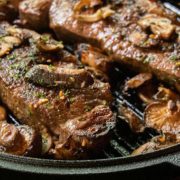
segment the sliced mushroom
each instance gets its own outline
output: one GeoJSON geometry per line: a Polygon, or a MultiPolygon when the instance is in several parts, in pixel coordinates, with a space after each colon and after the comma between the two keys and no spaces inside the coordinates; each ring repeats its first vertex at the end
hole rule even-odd
{"type": "Polygon", "coordinates": [[[108,72],[108,71],[110,68],[110,59],[107,55],[103,54],[103,52],[102,51],[87,44],[79,44],[78,47],[78,51],[77,53],[81,55],[81,61],[82,63],[87,65],[91,67],[101,71],[104,72],[108,72]]]}
{"type": "Polygon", "coordinates": [[[9,124],[5,121],[0,124],[0,143],[1,151],[12,154],[16,155],[20,155],[33,156],[40,155],[41,151],[41,139],[38,133],[34,130],[28,126],[16,126],[12,124],[9,124]]]}
{"type": "Polygon", "coordinates": [[[75,69],[61,68],[51,67],[47,65],[34,65],[36,66],[32,67],[26,75],[26,79],[31,82],[38,85],[48,87],[62,86],[72,88],[82,88],[90,85],[94,82],[92,76],[86,70],[82,69],[75,69]]]}
{"type": "Polygon", "coordinates": [[[180,99],[179,95],[174,92],[171,90],[162,86],[157,87],[155,84],[149,83],[145,86],[143,86],[139,89],[138,90],[138,94],[140,98],[144,103],[148,104],[152,103],[156,101],[165,101],[172,100],[176,101],[176,100],[180,99]]]}
{"type": "Polygon", "coordinates": [[[57,52],[64,48],[64,47],[61,41],[57,41],[52,38],[51,35],[47,34],[41,36],[40,37],[37,42],[37,46],[40,51],[45,52],[54,53],[52,52],[57,52]]]}
{"type": "Polygon", "coordinates": [[[42,155],[48,154],[48,152],[49,152],[51,148],[53,143],[52,138],[48,132],[47,131],[43,131],[41,134],[42,138],[42,155]]]}
{"type": "Polygon", "coordinates": [[[152,83],[149,83],[143,86],[138,89],[138,95],[141,100],[146,104],[149,104],[155,101],[153,97],[154,95],[157,91],[157,87],[152,83]]]}
{"type": "Polygon", "coordinates": [[[28,126],[24,125],[20,126],[17,126],[18,129],[21,136],[23,137],[25,142],[24,146],[21,146],[21,149],[25,148],[24,149],[23,155],[29,156],[33,156],[40,155],[42,151],[42,142],[40,134],[38,133],[33,129],[28,126]]]}
{"type": "Polygon", "coordinates": [[[13,148],[11,147],[15,146],[17,138],[18,138],[19,132],[17,128],[13,125],[12,124],[8,124],[8,123],[4,121],[5,122],[1,122],[0,125],[0,145],[5,147],[8,148],[13,148]]]}
{"type": "Polygon", "coordinates": [[[146,143],[135,150],[133,151],[132,155],[137,155],[146,153],[151,152],[162,149],[166,148],[170,146],[172,146],[178,143],[180,143],[180,136],[178,135],[174,135],[176,136],[169,134],[168,135],[164,135],[155,137],[149,142],[146,143]]]}
{"type": "Polygon", "coordinates": [[[138,23],[142,28],[146,30],[146,29],[150,28],[151,31],[155,34],[156,34],[161,37],[161,38],[166,40],[170,38],[173,34],[175,30],[175,27],[169,19],[152,14],[148,14],[138,21],[138,23]]]}
{"type": "Polygon", "coordinates": [[[7,113],[5,108],[1,106],[0,107],[0,122],[3,121],[5,121],[7,117],[7,113]]]}
{"type": "Polygon", "coordinates": [[[144,117],[146,126],[149,127],[153,128],[161,132],[161,131],[164,133],[168,133],[175,134],[180,133],[180,120],[179,122],[180,114],[180,101],[173,101],[171,100],[167,102],[165,101],[155,102],[151,104],[146,108],[144,117]]]}
{"type": "Polygon", "coordinates": [[[172,100],[176,101],[176,100],[180,99],[180,97],[177,95],[179,94],[177,94],[171,90],[167,88],[161,86],[158,88],[158,92],[154,95],[154,99],[156,100],[160,100],[165,101],[172,100]]]}
{"type": "Polygon", "coordinates": [[[99,9],[93,14],[75,14],[76,19],[80,20],[78,21],[91,22],[96,22],[107,18],[108,17],[112,16],[112,15],[116,12],[109,7],[111,6],[105,6],[107,7],[103,7],[99,9]]]}
{"type": "Polygon", "coordinates": [[[138,118],[136,114],[134,114],[132,110],[131,111],[128,107],[122,106],[120,106],[118,110],[118,111],[120,114],[121,118],[123,118],[129,125],[133,132],[139,133],[144,131],[145,126],[144,125],[142,121],[138,118]]]}
{"type": "Polygon", "coordinates": [[[148,73],[141,73],[137,75],[126,82],[125,86],[124,90],[125,88],[125,92],[126,91],[130,89],[134,89],[138,88],[144,84],[146,82],[147,82],[152,79],[152,74],[148,73]]]}
{"type": "Polygon", "coordinates": [[[22,43],[21,39],[17,38],[19,37],[9,36],[5,36],[1,38],[0,41],[0,57],[4,56],[10,53],[10,51],[12,51],[14,47],[18,46],[22,43]]]}
{"type": "Polygon", "coordinates": [[[79,12],[83,9],[88,7],[91,8],[92,8],[98,5],[102,5],[103,4],[102,0],[81,0],[79,1],[75,4],[74,9],[75,12],[79,12]]]}

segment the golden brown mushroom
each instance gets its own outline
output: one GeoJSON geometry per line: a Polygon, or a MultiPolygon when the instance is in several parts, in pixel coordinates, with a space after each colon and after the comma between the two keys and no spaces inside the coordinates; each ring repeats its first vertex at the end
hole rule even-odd
{"type": "Polygon", "coordinates": [[[165,135],[162,135],[152,138],[151,141],[144,144],[135,150],[133,151],[132,155],[137,155],[146,153],[151,152],[162,149],[172,146],[178,143],[180,143],[180,136],[178,135],[174,135],[169,134],[165,135]]]}
{"type": "Polygon", "coordinates": [[[36,156],[41,154],[41,147],[42,147],[41,143],[41,139],[38,133],[34,130],[28,126],[23,125],[21,126],[16,126],[12,124],[9,124],[5,121],[0,123],[0,146],[1,152],[4,152],[16,155],[17,155],[36,156]]]}
{"type": "Polygon", "coordinates": [[[5,121],[7,116],[7,115],[6,111],[4,107],[0,106],[0,122],[3,121],[5,121]]]}
{"type": "Polygon", "coordinates": [[[138,118],[136,114],[134,114],[132,110],[127,107],[123,106],[120,106],[119,108],[119,112],[122,118],[123,119],[128,123],[133,132],[138,133],[143,132],[145,127],[144,126],[143,122],[138,118]]]}
{"type": "Polygon", "coordinates": [[[64,46],[63,46],[62,42],[57,41],[53,39],[52,39],[51,35],[47,34],[46,34],[44,35],[43,35],[38,39],[37,44],[38,49],[43,52],[49,52],[51,53],[61,51],[59,50],[63,49],[64,46]]]}
{"type": "Polygon", "coordinates": [[[161,38],[166,40],[170,38],[174,32],[175,31],[175,27],[172,23],[171,20],[163,17],[158,16],[154,14],[147,14],[147,15],[143,17],[143,18],[138,21],[138,23],[142,28],[146,30],[146,29],[150,28],[150,29],[153,33],[157,35],[161,38]]]}
{"type": "Polygon", "coordinates": [[[126,82],[125,87],[125,91],[129,90],[130,89],[134,89],[138,88],[144,84],[145,83],[152,79],[152,74],[148,73],[141,73],[137,75],[126,82]]]}
{"type": "Polygon", "coordinates": [[[151,104],[146,108],[144,117],[146,126],[149,127],[153,128],[161,132],[161,131],[164,133],[168,133],[175,134],[180,133],[180,101],[174,101],[170,100],[166,102],[166,101],[155,102],[151,104]]]}

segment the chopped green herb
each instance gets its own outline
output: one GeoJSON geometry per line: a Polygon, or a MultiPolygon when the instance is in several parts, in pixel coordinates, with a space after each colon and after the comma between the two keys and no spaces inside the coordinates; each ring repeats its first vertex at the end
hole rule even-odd
{"type": "Polygon", "coordinates": [[[35,94],[36,97],[40,99],[43,98],[47,97],[46,96],[44,93],[40,92],[39,92],[35,94]]]}
{"type": "Polygon", "coordinates": [[[145,64],[150,63],[150,62],[155,60],[155,57],[151,55],[147,56],[144,60],[144,62],[145,64]]]}
{"type": "Polygon", "coordinates": [[[84,110],[86,111],[84,112],[88,112],[91,111],[92,108],[90,106],[86,105],[84,110]]]}
{"type": "Polygon", "coordinates": [[[179,58],[176,54],[172,55],[171,55],[169,59],[172,61],[175,61],[180,60],[180,56],[179,58]]]}

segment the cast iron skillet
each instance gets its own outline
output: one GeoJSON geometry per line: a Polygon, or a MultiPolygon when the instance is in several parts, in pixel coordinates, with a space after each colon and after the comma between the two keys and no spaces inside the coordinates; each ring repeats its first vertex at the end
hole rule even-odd
{"type": "MultiPolygon", "coordinates": [[[[106,159],[84,160],[54,160],[34,158],[17,156],[8,154],[0,153],[0,168],[8,170],[11,170],[23,173],[39,174],[44,175],[97,175],[111,173],[115,173],[128,172],[136,170],[142,170],[146,168],[149,168],[160,165],[160,166],[167,165],[172,166],[172,168],[180,169],[180,144],[170,147],[157,151],[149,153],[136,156],[130,156],[111,158],[106,159]]],[[[179,6],[177,5],[177,1],[173,0],[163,0],[167,8],[169,8],[179,14],[179,6]]]]}
{"type": "Polygon", "coordinates": [[[150,168],[154,166],[162,165],[169,165],[175,168],[180,168],[180,144],[175,146],[154,152],[145,154],[144,155],[123,157],[119,158],[104,159],[96,160],[52,160],[32,158],[26,157],[22,157],[6,154],[0,154],[0,168],[17,171],[19,172],[26,173],[46,175],[97,175],[109,173],[114,173],[129,172],[133,170],[142,170],[146,168],[150,168]]]}

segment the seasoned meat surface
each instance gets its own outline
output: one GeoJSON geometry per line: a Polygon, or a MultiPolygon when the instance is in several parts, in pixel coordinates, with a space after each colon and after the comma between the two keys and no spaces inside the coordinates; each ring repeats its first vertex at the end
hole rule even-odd
{"type": "Polygon", "coordinates": [[[20,4],[19,8],[20,18],[21,22],[25,27],[37,30],[43,30],[48,28],[49,22],[49,10],[52,0],[26,0],[21,3],[20,4]]]}
{"type": "MultiPolygon", "coordinates": [[[[135,71],[148,72],[155,74],[160,80],[165,80],[174,85],[179,89],[180,70],[179,67],[179,55],[180,51],[179,40],[179,24],[174,14],[164,8],[160,3],[148,0],[144,1],[140,0],[136,1],[132,0],[125,0],[110,8],[115,12],[106,18],[102,17],[103,18],[97,21],[96,17],[92,23],[92,17],[97,16],[96,11],[90,7],[79,13],[78,17],[76,16],[75,7],[77,7],[78,0],[70,0],[66,1],[62,0],[54,0],[50,9],[50,26],[56,33],[59,38],[63,38],[68,41],[79,42],[85,42],[90,43],[102,49],[111,57],[112,61],[118,61],[118,62],[134,69],[135,71]]],[[[104,8],[106,5],[102,5],[104,8]]]]}
{"type": "Polygon", "coordinates": [[[0,18],[1,22],[3,20],[13,21],[11,20],[14,20],[17,16],[18,9],[20,2],[23,0],[2,0],[0,3],[0,18]]]}
{"type": "Polygon", "coordinates": [[[84,157],[88,150],[93,149],[93,153],[101,143],[103,146],[108,140],[107,138],[115,124],[115,118],[109,107],[111,103],[112,99],[110,92],[110,88],[108,83],[104,83],[96,79],[78,65],[72,56],[63,50],[55,53],[41,52],[37,47],[36,42],[40,35],[31,31],[23,29],[15,28],[6,23],[1,23],[0,28],[3,37],[11,37],[14,41],[1,41],[0,44],[9,47],[10,43],[12,48],[6,49],[1,49],[0,72],[0,96],[2,100],[20,121],[22,123],[30,126],[41,132],[45,130],[53,136],[53,148],[49,151],[60,159],[68,159],[84,157]],[[47,86],[48,84],[44,85],[42,74],[38,74],[38,67],[41,71],[41,66],[50,72],[45,72],[46,77],[44,80],[58,80],[57,86],[47,86]],[[70,141],[67,140],[71,137],[71,142],[70,146],[63,146],[70,141]],[[31,73],[34,67],[37,71],[36,75],[31,73]],[[64,82],[70,80],[71,83],[68,87],[64,82]],[[63,153],[63,149],[69,152],[67,153],[63,153]],[[18,44],[15,44],[15,40],[19,42],[18,44]],[[61,140],[57,140],[60,136],[61,140]]]}

